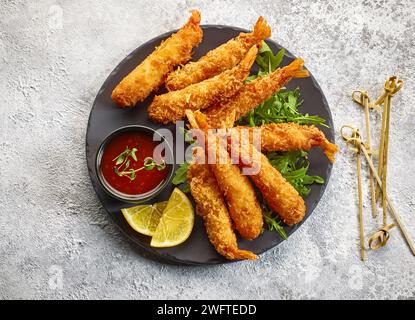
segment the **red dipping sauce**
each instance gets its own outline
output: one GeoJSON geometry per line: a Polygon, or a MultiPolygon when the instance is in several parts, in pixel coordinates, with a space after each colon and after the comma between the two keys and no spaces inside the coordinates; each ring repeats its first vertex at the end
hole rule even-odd
{"type": "Polygon", "coordinates": [[[139,131],[122,132],[113,138],[106,144],[101,161],[101,172],[107,183],[119,192],[131,195],[137,195],[149,192],[159,187],[167,177],[169,173],[169,164],[164,169],[159,170],[155,167],[151,170],[144,169],[137,172],[135,179],[131,181],[128,176],[119,176],[115,171],[116,163],[115,159],[128,147],[129,149],[136,148],[136,153],[137,161],[129,157],[130,163],[128,169],[138,169],[144,166],[144,158],[153,157],[153,151],[160,141],[153,141],[152,135],[139,131]]]}

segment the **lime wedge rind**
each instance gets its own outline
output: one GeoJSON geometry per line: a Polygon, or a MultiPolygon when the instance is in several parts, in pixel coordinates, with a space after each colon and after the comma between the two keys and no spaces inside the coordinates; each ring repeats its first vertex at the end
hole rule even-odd
{"type": "Polygon", "coordinates": [[[165,209],[159,224],[154,234],[150,246],[159,248],[166,247],[173,247],[186,241],[192,232],[194,224],[194,212],[192,204],[185,194],[180,190],[177,187],[173,192],[165,209]]]}

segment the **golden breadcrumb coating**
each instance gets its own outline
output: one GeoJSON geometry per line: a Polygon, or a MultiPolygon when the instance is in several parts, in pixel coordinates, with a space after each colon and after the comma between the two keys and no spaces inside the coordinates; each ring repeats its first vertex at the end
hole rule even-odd
{"type": "Polygon", "coordinates": [[[295,188],[282,176],[280,172],[269,163],[268,159],[265,155],[261,154],[261,170],[255,175],[251,175],[250,177],[261,192],[269,206],[281,219],[285,223],[289,225],[297,224],[304,219],[306,209],[304,201],[295,188]]]}
{"type": "Polygon", "coordinates": [[[242,86],[244,81],[249,74],[252,65],[255,60],[258,50],[254,45],[248,52],[242,61],[235,67],[207,80],[189,86],[181,90],[171,92],[155,97],[148,109],[150,118],[156,122],[165,124],[179,120],[184,118],[186,109],[192,110],[205,109],[218,102],[235,94],[242,86]]]}
{"type": "Polygon", "coordinates": [[[164,41],[142,62],[116,86],[112,93],[112,98],[115,103],[121,107],[126,108],[135,106],[137,102],[143,101],[152,91],[156,90],[163,84],[168,73],[172,71],[175,66],[185,63],[191,59],[192,49],[200,44],[204,33],[200,27],[200,12],[194,9],[190,18],[184,26],[177,32],[164,41]]]}
{"type": "Polygon", "coordinates": [[[232,68],[240,62],[246,54],[249,49],[254,45],[260,46],[263,40],[271,36],[271,31],[265,20],[260,16],[254,27],[253,33],[242,33],[237,37],[210,51],[196,62],[191,62],[179,68],[175,71],[169,74],[166,81],[166,86],[169,91],[173,91],[182,89],[192,84],[197,83],[212,77],[232,68]]]}
{"type": "Polygon", "coordinates": [[[240,126],[229,129],[229,131],[239,130],[249,130],[251,142],[253,137],[252,134],[253,130],[257,129],[261,129],[261,151],[265,152],[278,151],[289,151],[302,150],[307,151],[314,147],[321,147],[329,161],[333,163],[335,160],[335,155],[339,150],[337,146],[329,141],[328,141],[323,132],[314,126],[300,125],[296,123],[273,123],[271,124],[267,124],[257,127],[252,127],[240,126]]]}
{"type": "Polygon", "coordinates": [[[304,202],[304,200],[291,184],[283,177],[279,171],[270,164],[267,157],[261,154],[261,169],[258,174],[250,176],[252,180],[261,192],[271,209],[280,216],[281,220],[290,226],[298,223],[304,219],[306,208],[304,202]]]}
{"type": "Polygon", "coordinates": [[[256,79],[244,85],[235,95],[224,102],[215,105],[208,109],[206,113],[208,123],[211,128],[228,128],[233,127],[235,121],[266,100],[272,95],[278,91],[293,78],[309,77],[309,72],[303,69],[304,61],[301,59],[297,59],[289,65],[275,71],[265,76],[256,78],[256,79]]]}
{"type": "Polygon", "coordinates": [[[250,240],[257,238],[262,231],[263,223],[262,211],[256,196],[255,191],[248,178],[242,174],[238,166],[233,164],[227,150],[227,140],[223,141],[216,135],[207,135],[208,128],[204,116],[201,112],[194,112],[187,110],[186,113],[193,128],[200,128],[206,132],[206,137],[205,141],[207,142],[206,149],[209,157],[213,157],[215,163],[209,163],[210,167],[227,202],[231,218],[233,221],[236,229],[243,238],[250,240]],[[215,139],[217,143],[212,143],[215,139]]]}
{"type": "MultiPolygon", "coordinates": [[[[252,240],[258,237],[262,231],[263,223],[262,211],[259,204],[254,190],[248,178],[242,174],[238,166],[232,164],[228,154],[224,164],[212,164],[211,167],[216,178],[220,188],[226,199],[229,207],[230,216],[234,222],[236,229],[243,238],[250,240],[252,240]]],[[[216,154],[225,154],[218,150],[216,154]]],[[[215,151],[209,150],[210,154],[215,151]]]]}
{"type": "Polygon", "coordinates": [[[208,237],[210,241],[218,253],[230,260],[241,259],[257,259],[256,255],[250,251],[238,249],[237,240],[234,232],[229,214],[222,195],[215,178],[208,165],[195,163],[190,165],[188,171],[188,176],[191,192],[196,204],[197,213],[203,218],[208,237]]]}
{"type": "MultiPolygon", "coordinates": [[[[267,157],[260,152],[251,144],[239,143],[239,155],[240,159],[239,164],[241,168],[256,168],[255,173],[249,176],[259,190],[271,209],[278,214],[282,221],[289,225],[297,224],[304,218],[306,209],[303,199],[296,190],[281,174],[278,170],[271,165],[267,157]]],[[[241,138],[239,135],[240,131],[235,130],[230,132],[230,136],[234,141],[241,138]]],[[[229,148],[232,145],[228,144],[229,148]]]]}
{"type": "MultiPolygon", "coordinates": [[[[228,130],[228,139],[225,139],[225,146],[228,150],[227,157],[230,154],[235,155],[235,150],[230,150],[235,147],[234,141],[239,141],[236,145],[238,152],[236,153],[239,157],[238,165],[242,168],[247,168],[252,169],[249,176],[259,190],[271,209],[278,214],[286,224],[291,225],[298,223],[304,218],[306,209],[303,199],[292,185],[283,177],[279,171],[270,164],[268,158],[255,148],[254,144],[242,142],[241,130],[228,130]]],[[[225,197],[228,199],[227,193],[234,197],[241,197],[243,193],[234,189],[241,188],[242,183],[232,177],[236,176],[220,178],[216,172],[216,167],[223,166],[225,171],[229,176],[232,172],[230,167],[231,163],[230,157],[227,168],[226,165],[211,165],[220,187],[221,188],[226,184],[225,197]]],[[[217,157],[221,156],[223,162],[223,151],[221,150],[222,144],[218,142],[215,144],[209,138],[214,135],[211,132],[206,139],[209,156],[213,155],[217,157]]],[[[206,117],[202,112],[197,111],[191,114],[188,117],[191,124],[195,122],[202,128],[207,128],[206,117]]],[[[251,215],[249,219],[256,219],[255,215],[251,215]]],[[[243,203],[248,203],[245,198],[243,203]]],[[[247,176],[240,176],[247,179],[247,176]]],[[[256,226],[257,223],[250,223],[256,226]]],[[[233,219],[232,213],[230,210],[232,219],[233,219]]]]}

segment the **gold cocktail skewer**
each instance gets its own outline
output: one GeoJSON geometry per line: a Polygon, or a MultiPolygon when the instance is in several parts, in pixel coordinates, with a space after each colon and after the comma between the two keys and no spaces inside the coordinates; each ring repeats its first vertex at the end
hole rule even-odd
{"type": "Polygon", "coordinates": [[[360,231],[360,242],[361,254],[361,258],[364,262],[365,259],[364,230],[363,205],[362,188],[361,167],[361,163],[360,148],[359,146],[357,153],[357,164],[358,186],[359,208],[360,231]]]}
{"type": "MultiPolygon", "coordinates": [[[[369,110],[370,100],[367,91],[357,90],[352,93],[352,99],[357,103],[364,107],[365,113],[365,117],[366,137],[368,150],[371,158],[372,159],[371,131],[370,124],[370,119],[369,110]]],[[[375,190],[375,185],[372,172],[373,171],[369,170],[369,180],[371,196],[371,200],[372,216],[377,217],[376,195],[375,190]]]]}
{"type": "MultiPolygon", "coordinates": [[[[384,106],[382,116],[382,124],[380,141],[379,154],[378,168],[377,172],[379,177],[381,177],[382,185],[382,189],[386,195],[387,191],[387,179],[387,167],[388,153],[389,137],[390,125],[391,103],[391,98],[402,88],[403,84],[402,80],[398,80],[396,76],[391,76],[385,83],[384,88],[384,92],[381,97],[379,97],[375,103],[375,105],[379,105],[383,103],[384,106]]],[[[387,208],[385,195],[382,195],[383,223],[386,224],[387,214],[387,208]]],[[[376,193],[376,198],[378,198],[380,194],[380,186],[377,186],[376,193]]]]}
{"type": "MultiPolygon", "coordinates": [[[[360,153],[361,149],[361,146],[357,144],[353,144],[356,148],[354,151],[356,152],[357,166],[357,174],[358,196],[358,201],[359,219],[359,223],[360,245],[360,256],[362,261],[366,260],[365,259],[365,243],[364,228],[363,205],[362,187],[361,170],[361,157],[360,153]]],[[[359,133],[357,129],[352,132],[352,137],[351,141],[353,142],[353,139],[359,139],[359,133]]],[[[343,136],[342,130],[345,126],[340,129],[343,136]]],[[[347,139],[345,143],[350,143],[347,139]]]]}
{"type": "Polygon", "coordinates": [[[401,231],[405,239],[413,254],[414,256],[415,254],[415,247],[405,227],[401,221],[401,220],[392,202],[389,198],[386,192],[383,191],[382,186],[381,187],[382,182],[380,178],[377,173],[372,161],[371,161],[365,148],[362,148],[363,153],[365,156],[377,182],[381,189],[382,193],[384,193],[386,202],[388,205],[396,222],[397,225],[401,231]]]}
{"type": "MultiPolygon", "coordinates": [[[[370,157],[365,144],[360,140],[359,132],[356,128],[346,125],[341,128],[341,134],[344,140],[348,143],[350,143],[357,147],[358,146],[365,157],[372,172],[381,191],[385,194],[386,202],[389,208],[396,223],[404,237],[414,256],[415,254],[415,247],[393,204],[387,194],[382,187],[382,181],[378,174],[376,169],[370,157]],[[352,134],[353,135],[349,136],[344,133],[345,128],[352,130],[352,134]]],[[[383,227],[380,232],[383,228],[386,233],[395,225],[394,224],[390,224],[383,227]]],[[[389,237],[389,233],[385,235],[385,239],[380,241],[384,241],[384,245],[389,237]]],[[[373,243],[376,233],[371,237],[373,243]]]]}
{"type": "Polygon", "coordinates": [[[389,232],[392,228],[398,226],[394,223],[393,223],[383,227],[377,231],[371,236],[369,238],[368,242],[369,248],[373,250],[377,250],[386,245],[389,238],[390,237],[389,232]]]}

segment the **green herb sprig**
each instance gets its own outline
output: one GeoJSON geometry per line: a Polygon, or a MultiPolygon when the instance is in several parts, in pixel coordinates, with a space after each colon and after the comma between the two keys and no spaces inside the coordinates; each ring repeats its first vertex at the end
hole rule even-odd
{"type": "Polygon", "coordinates": [[[130,149],[127,145],[126,149],[115,158],[111,161],[115,162],[114,168],[114,172],[119,176],[129,178],[131,182],[136,179],[136,173],[142,170],[152,170],[155,168],[160,171],[166,168],[166,164],[164,160],[160,163],[156,163],[152,157],[148,157],[144,159],[143,166],[137,169],[130,168],[131,159],[137,162],[138,160],[136,153],[137,153],[138,149],[134,147],[134,148],[130,149]]]}
{"type": "Polygon", "coordinates": [[[184,162],[184,163],[180,165],[178,169],[176,170],[174,178],[172,179],[172,183],[177,186],[179,186],[182,191],[186,193],[190,192],[190,188],[187,177],[187,172],[190,164],[188,162],[184,162]]]}
{"type": "Polygon", "coordinates": [[[315,115],[303,114],[298,111],[303,102],[300,98],[300,90],[297,88],[291,91],[287,90],[281,91],[275,94],[236,122],[238,125],[257,126],[272,123],[277,123],[294,122],[303,125],[321,125],[325,126],[325,120],[315,115]]]}
{"type": "Polygon", "coordinates": [[[307,157],[308,153],[304,151],[294,151],[290,152],[272,152],[267,154],[268,159],[272,166],[276,168],[283,176],[287,181],[291,183],[298,192],[303,197],[307,196],[310,192],[310,185],[315,183],[320,184],[324,184],[324,179],[319,176],[311,176],[307,174],[309,167],[309,163],[307,157]]]}
{"type": "Polygon", "coordinates": [[[270,231],[274,231],[274,230],[285,240],[289,239],[288,238],[284,229],[281,224],[281,223],[275,215],[271,210],[264,210],[263,208],[263,213],[264,219],[270,231]]]}
{"type": "Polygon", "coordinates": [[[265,41],[263,40],[261,48],[258,53],[256,60],[257,65],[261,68],[257,74],[250,75],[246,80],[248,82],[253,80],[258,77],[266,75],[270,73],[276,69],[281,63],[285,54],[285,49],[281,48],[275,56],[274,54],[265,41]]]}

